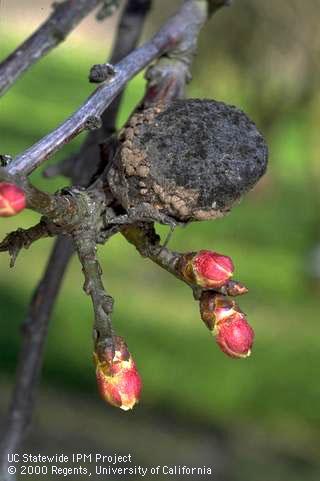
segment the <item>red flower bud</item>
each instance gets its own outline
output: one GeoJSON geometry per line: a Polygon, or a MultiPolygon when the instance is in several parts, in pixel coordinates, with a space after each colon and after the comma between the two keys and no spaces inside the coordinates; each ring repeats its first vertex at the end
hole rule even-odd
{"type": "Polygon", "coordinates": [[[250,356],[254,337],[254,332],[243,314],[237,313],[216,325],[216,341],[223,352],[229,356],[235,358],[244,358],[250,356]]]}
{"type": "Polygon", "coordinates": [[[133,408],[135,404],[139,402],[142,385],[141,379],[131,355],[127,350],[124,341],[118,337],[114,339],[116,343],[114,357],[110,360],[108,355],[99,359],[98,355],[94,352],[94,358],[96,365],[96,375],[99,393],[104,400],[109,403],[124,410],[128,410],[133,408]]]}
{"type": "Polygon", "coordinates": [[[15,215],[21,211],[26,207],[26,197],[24,192],[16,185],[4,182],[0,182],[0,217],[9,217],[15,215]]]}
{"type": "Polygon", "coordinates": [[[214,293],[210,291],[206,291],[202,293],[200,301],[200,307],[201,317],[208,328],[216,337],[216,341],[223,352],[231,357],[238,358],[248,357],[250,355],[254,337],[254,331],[248,323],[244,314],[234,300],[228,298],[214,293]]]}
{"type": "Polygon", "coordinates": [[[182,255],[177,265],[178,270],[187,281],[198,285],[205,288],[215,288],[223,286],[230,278],[233,275],[234,267],[233,263],[230,257],[222,255],[212,251],[202,250],[197,253],[193,253],[182,255]]]}

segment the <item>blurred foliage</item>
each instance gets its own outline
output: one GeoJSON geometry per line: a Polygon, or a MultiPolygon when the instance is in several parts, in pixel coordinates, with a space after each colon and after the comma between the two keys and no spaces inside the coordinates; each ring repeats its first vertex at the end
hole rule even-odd
{"type": "MultiPolygon", "coordinates": [[[[108,247],[101,247],[99,251],[104,269],[106,287],[116,298],[114,318],[118,332],[126,337],[144,379],[145,386],[141,409],[157,406],[204,422],[239,425],[252,423],[288,440],[299,439],[308,442],[310,456],[317,456],[315,440],[320,423],[320,387],[318,383],[319,347],[319,284],[306,266],[310,249],[320,241],[319,218],[319,147],[318,122],[320,111],[320,96],[316,86],[320,79],[316,53],[319,48],[319,30],[317,26],[320,10],[319,1],[301,2],[294,0],[288,2],[243,0],[235,2],[234,9],[219,12],[202,34],[194,71],[194,79],[188,89],[189,96],[211,97],[238,105],[249,113],[266,135],[270,150],[270,165],[268,173],[253,192],[225,219],[191,225],[174,233],[170,246],[180,251],[208,248],[230,255],[235,261],[237,278],[250,286],[250,293],[239,302],[256,330],[256,342],[252,357],[245,361],[234,361],[221,354],[199,319],[198,308],[188,289],[138,255],[121,237],[112,238],[108,247]]],[[[75,57],[64,47],[39,63],[1,100],[0,121],[0,149],[2,153],[16,154],[38,139],[70,114],[92,90],[86,79],[93,59],[102,55],[85,46],[75,57]]],[[[51,326],[45,364],[45,380],[68,389],[95,391],[93,368],[91,364],[91,305],[81,290],[83,281],[78,263],[74,260],[66,278],[51,326]]],[[[15,270],[8,271],[6,254],[0,257],[1,270],[0,313],[3,327],[0,339],[1,367],[5,375],[13,375],[19,343],[19,326],[33,288],[43,269],[52,241],[44,240],[20,255],[15,270]]],[[[141,75],[131,82],[125,96],[119,122],[123,123],[143,93],[143,80],[141,75]]],[[[27,226],[38,220],[34,214],[27,212],[16,218],[1,221],[1,236],[15,228],[27,226]]],[[[34,183],[52,192],[67,181],[61,178],[46,182],[37,171],[33,176],[34,183]]],[[[152,17],[157,22],[178,3],[164,0],[161,13],[156,9],[152,17]]],[[[78,138],[53,158],[52,163],[77,148],[82,139],[78,138]]],[[[1,58],[13,47],[13,40],[1,44],[1,58]]],[[[160,226],[159,230],[164,237],[168,230],[160,226]]]]}

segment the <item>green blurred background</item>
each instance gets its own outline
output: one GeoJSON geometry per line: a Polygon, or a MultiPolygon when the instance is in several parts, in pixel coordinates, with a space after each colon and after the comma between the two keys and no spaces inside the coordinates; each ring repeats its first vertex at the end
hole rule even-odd
{"type": "MultiPolygon", "coordinates": [[[[218,349],[199,318],[198,307],[187,288],[137,254],[120,236],[112,238],[109,244],[99,249],[106,286],[115,298],[114,320],[118,333],[125,336],[144,380],[142,403],[133,413],[122,414],[104,405],[97,398],[91,355],[92,312],[90,303],[82,291],[83,280],[78,262],[74,259],[67,274],[53,317],[47,346],[40,398],[36,411],[34,427],[25,445],[28,449],[55,450],[95,449],[130,452],[143,464],[177,463],[195,465],[215,465],[218,480],[319,480],[320,458],[319,310],[320,274],[320,243],[319,210],[320,203],[319,128],[320,105],[318,52],[320,44],[318,21],[320,13],[320,1],[235,0],[233,7],[219,12],[202,31],[188,96],[213,98],[237,105],[249,114],[265,135],[270,149],[269,168],[265,178],[225,219],[195,224],[175,231],[169,247],[182,251],[208,248],[232,256],[236,266],[236,278],[247,284],[251,292],[239,301],[257,334],[252,358],[244,361],[229,360],[218,349]]],[[[0,152],[14,155],[31,145],[76,109],[92,90],[86,79],[90,66],[104,60],[114,27],[114,19],[95,29],[92,19],[82,30],[23,76],[0,102],[0,152]]],[[[21,254],[14,269],[9,270],[7,254],[1,254],[0,303],[1,334],[0,343],[1,408],[3,414],[13,379],[20,340],[19,328],[33,289],[44,268],[53,241],[44,239],[21,254]]],[[[32,18],[47,12],[48,2],[6,2],[2,6],[0,41],[0,58],[4,58],[27,33],[20,25],[24,13],[32,18]]],[[[181,2],[156,0],[143,35],[146,39],[181,2]]],[[[130,83],[120,113],[120,126],[143,95],[144,81],[142,74],[130,83]]],[[[38,220],[35,214],[27,212],[15,218],[2,220],[0,226],[1,237],[15,228],[29,226],[38,220]]],[[[40,171],[33,175],[34,184],[51,191],[66,184],[66,179],[44,180],[40,171]]],[[[49,161],[55,162],[78,148],[83,138],[79,138],[49,161]]],[[[158,228],[165,237],[167,228],[158,228]]]]}

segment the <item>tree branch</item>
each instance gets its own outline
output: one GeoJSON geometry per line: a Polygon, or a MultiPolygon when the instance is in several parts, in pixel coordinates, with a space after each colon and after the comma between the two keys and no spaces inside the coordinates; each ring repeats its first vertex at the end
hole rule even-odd
{"type": "Polygon", "coordinates": [[[112,349],[114,333],[112,325],[111,317],[113,306],[113,299],[105,291],[102,279],[102,270],[96,256],[96,237],[94,232],[88,228],[82,230],[78,233],[74,234],[73,239],[82,267],[83,273],[85,278],[84,289],[85,293],[91,296],[95,317],[93,329],[93,336],[95,343],[95,351],[98,355],[104,352],[107,347],[112,349]]]}
{"type": "Polygon", "coordinates": [[[0,181],[2,181],[14,184],[18,186],[24,191],[26,198],[28,208],[37,212],[44,216],[46,216],[54,222],[60,223],[65,223],[72,219],[77,214],[77,205],[70,195],[65,195],[61,192],[54,195],[49,194],[38,189],[29,182],[28,178],[23,175],[12,175],[4,168],[0,166],[0,181]]]}
{"type": "MultiPolygon", "coordinates": [[[[75,170],[83,169],[87,172],[91,171],[91,177],[95,174],[101,161],[101,147],[105,158],[105,150],[107,150],[108,159],[102,159],[105,166],[113,156],[113,150],[115,143],[112,136],[116,128],[116,118],[120,106],[122,95],[122,91],[112,102],[102,115],[102,127],[89,133],[79,152],[70,156],[63,160],[58,164],[48,166],[45,171],[46,176],[51,177],[59,174],[72,178],[75,170]]],[[[118,62],[136,48],[142,31],[145,19],[151,7],[151,0],[129,0],[124,8],[118,26],[111,57],[109,61],[113,64],[118,62]]]]}
{"type": "MultiPolygon", "coordinates": [[[[1,481],[7,481],[7,471],[8,465],[7,456],[8,452],[16,452],[21,443],[32,416],[36,389],[42,366],[43,349],[45,342],[49,321],[54,303],[67,266],[73,252],[73,245],[71,239],[63,237],[59,237],[56,242],[43,278],[37,289],[30,308],[30,313],[26,322],[29,327],[27,331],[28,335],[24,335],[22,350],[19,359],[16,383],[5,428],[0,446],[0,475],[1,481]]],[[[71,178],[74,184],[86,186],[92,177],[92,173],[87,162],[88,158],[81,156],[76,156],[71,178]]],[[[130,47],[127,37],[118,35],[114,48],[113,58],[121,58],[121,51],[126,53],[135,47],[135,43],[130,47]]],[[[135,35],[131,35],[131,41],[136,42],[144,23],[138,19],[139,15],[144,19],[147,11],[140,9],[140,14],[135,16],[136,20],[135,35]]],[[[128,0],[127,5],[124,11],[133,15],[131,7],[138,2],[134,0],[128,0]]],[[[115,119],[119,102],[114,109],[112,118],[115,119]]]]}
{"type": "Polygon", "coordinates": [[[0,96],[4,94],[26,70],[34,64],[46,54],[64,40],[67,36],[102,0],[67,0],[60,3],[54,3],[54,11],[46,21],[21,45],[0,64],[0,96]]]}
{"type": "Polygon", "coordinates": [[[207,15],[208,6],[206,0],[187,0],[175,16],[169,19],[156,35],[149,41],[115,65],[115,74],[110,80],[98,87],[94,93],[90,96],[80,108],[56,129],[14,159],[9,165],[7,169],[10,174],[24,173],[29,174],[54,153],[84,130],[91,127],[94,123],[98,124],[99,119],[105,110],[121,91],[128,81],[160,55],[173,49],[179,42],[184,41],[190,36],[194,37],[194,32],[199,24],[202,25],[207,15]]]}
{"type": "Polygon", "coordinates": [[[54,234],[49,225],[43,218],[38,224],[27,229],[22,229],[20,228],[15,231],[8,234],[5,238],[0,244],[0,252],[8,251],[11,258],[10,267],[14,266],[16,259],[19,253],[22,248],[28,249],[31,244],[42,238],[50,236],[54,234]]]}
{"type": "MultiPolygon", "coordinates": [[[[207,2],[203,0],[187,0],[176,16],[170,19],[167,23],[153,39],[118,63],[115,76],[109,83],[105,82],[85,103],[79,110],[57,129],[11,162],[6,170],[8,175],[27,174],[33,170],[55,151],[85,128],[96,127],[104,110],[117,96],[128,80],[160,54],[178,48],[179,56],[182,52],[181,45],[188,45],[188,53],[194,50],[189,48],[207,15],[207,2]]],[[[2,437],[0,455],[0,468],[5,481],[7,477],[7,453],[16,451],[28,426],[32,413],[36,388],[41,368],[44,347],[49,319],[65,269],[73,251],[70,240],[59,237],[56,243],[43,279],[35,293],[24,330],[23,344],[19,362],[16,385],[10,407],[6,430],[2,437]]],[[[96,348],[103,350],[110,345],[113,335],[110,316],[112,308],[112,300],[105,292],[102,284],[100,267],[96,258],[95,245],[96,240],[89,229],[86,238],[74,237],[86,280],[86,291],[92,296],[95,312],[95,320],[96,348]]],[[[137,226],[126,227],[123,231],[129,241],[135,244],[141,254],[147,256],[159,265],[178,277],[175,266],[179,255],[160,245],[152,226],[142,226],[142,233],[137,226]]],[[[86,186],[90,180],[86,168],[82,163],[81,170],[75,170],[72,181],[86,186]]],[[[115,114],[108,120],[108,116],[103,116],[105,130],[113,129],[115,114]]]]}
{"type": "Polygon", "coordinates": [[[146,73],[146,77],[148,81],[148,88],[143,103],[143,108],[147,108],[158,103],[167,103],[176,98],[184,98],[185,94],[185,86],[192,78],[190,69],[194,56],[196,53],[198,36],[203,25],[208,16],[213,14],[223,6],[227,6],[231,4],[231,0],[208,0],[208,9],[203,17],[199,19],[189,26],[190,30],[189,35],[184,36],[176,46],[163,54],[153,66],[149,67],[146,73]]]}

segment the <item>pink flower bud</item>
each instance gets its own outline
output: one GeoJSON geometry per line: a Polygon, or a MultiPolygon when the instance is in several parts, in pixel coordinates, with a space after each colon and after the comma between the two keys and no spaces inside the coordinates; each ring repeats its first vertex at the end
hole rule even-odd
{"type": "Polygon", "coordinates": [[[4,182],[0,182],[0,217],[9,217],[15,215],[21,211],[26,207],[26,197],[24,192],[16,185],[4,182]]]}
{"type": "Polygon", "coordinates": [[[212,251],[202,250],[197,253],[191,253],[182,255],[177,265],[177,269],[188,282],[194,283],[205,288],[215,288],[223,286],[230,278],[233,274],[234,270],[234,266],[230,257],[222,255],[212,251]]]}
{"type": "Polygon", "coordinates": [[[206,287],[219,287],[232,277],[234,270],[234,266],[230,257],[221,255],[215,252],[203,250],[197,254],[193,260],[193,270],[199,286],[206,287]]]}
{"type": "Polygon", "coordinates": [[[216,341],[223,352],[231,357],[238,358],[244,358],[250,355],[254,337],[254,331],[248,323],[244,314],[234,300],[228,298],[224,296],[216,294],[211,291],[206,291],[202,293],[200,301],[200,309],[201,317],[208,328],[216,337],[216,341]]]}
{"type": "Polygon", "coordinates": [[[250,356],[254,338],[254,332],[243,314],[236,313],[232,316],[217,324],[216,329],[216,341],[223,352],[229,356],[235,358],[245,358],[250,356]]]}
{"type": "Polygon", "coordinates": [[[124,342],[122,338],[115,338],[116,343],[114,356],[112,360],[108,360],[108,354],[104,359],[99,359],[98,355],[94,352],[94,358],[96,365],[96,375],[99,393],[104,400],[109,403],[124,410],[132,409],[139,401],[142,385],[141,379],[131,355],[127,350],[124,342]]]}

